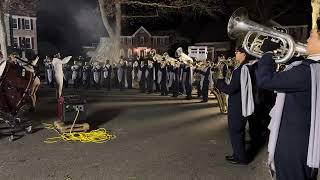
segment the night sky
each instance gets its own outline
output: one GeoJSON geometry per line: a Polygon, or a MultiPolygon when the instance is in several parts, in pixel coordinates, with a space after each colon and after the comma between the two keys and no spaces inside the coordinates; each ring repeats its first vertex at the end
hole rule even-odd
{"type": "MultiPolygon", "coordinates": [[[[101,36],[108,36],[104,27],[100,15],[97,11],[97,0],[41,0],[38,15],[38,38],[40,52],[51,54],[58,52],[65,54],[81,55],[81,46],[93,43],[98,43],[101,36]]],[[[228,40],[226,33],[226,25],[230,15],[233,10],[251,1],[249,0],[226,0],[225,2],[229,12],[225,15],[219,15],[215,18],[205,17],[191,17],[186,16],[180,17],[172,17],[164,19],[160,19],[147,22],[141,21],[130,21],[123,29],[123,34],[129,34],[142,25],[146,27],[151,32],[159,30],[174,30],[183,36],[190,38],[192,43],[206,40],[211,41],[219,41],[228,40]]],[[[287,23],[288,25],[297,24],[310,24],[311,10],[311,1],[303,0],[291,0],[290,2],[286,0],[280,0],[275,3],[277,7],[272,11],[279,11],[282,7],[286,7],[289,2],[292,6],[291,10],[285,13],[275,20],[281,23],[287,23]]],[[[251,7],[255,3],[249,3],[251,7]]]]}

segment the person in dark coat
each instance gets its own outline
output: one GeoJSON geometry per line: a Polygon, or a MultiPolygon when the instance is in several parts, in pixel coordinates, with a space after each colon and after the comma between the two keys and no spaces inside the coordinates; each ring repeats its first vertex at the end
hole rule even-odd
{"type": "Polygon", "coordinates": [[[89,64],[87,63],[89,62],[85,62],[85,66],[84,64],[82,74],[83,87],[87,88],[86,89],[90,88],[90,76],[91,68],[89,64]]]}
{"type": "Polygon", "coordinates": [[[127,61],[125,61],[121,59],[119,62],[117,73],[119,85],[119,90],[122,91],[126,88],[127,79],[126,75],[127,77],[127,61]]]}
{"type": "Polygon", "coordinates": [[[112,90],[111,89],[111,81],[112,71],[112,67],[110,63],[110,60],[107,60],[105,65],[104,66],[103,71],[104,87],[107,88],[108,91],[112,90]]]}
{"type": "Polygon", "coordinates": [[[115,63],[113,63],[113,68],[112,66],[114,75],[113,78],[113,87],[115,88],[119,88],[118,73],[118,65],[115,63]]]}
{"type": "Polygon", "coordinates": [[[249,128],[250,143],[249,154],[252,161],[256,155],[264,144],[266,139],[267,139],[268,131],[267,127],[271,119],[269,114],[271,110],[275,103],[275,92],[259,88],[256,82],[256,72],[258,68],[258,61],[253,61],[245,65],[248,67],[251,79],[252,88],[252,92],[254,100],[254,110],[253,114],[247,117],[249,128]]]}
{"type": "Polygon", "coordinates": [[[160,67],[159,71],[161,71],[161,77],[160,86],[161,92],[161,96],[167,96],[168,94],[168,88],[167,84],[168,80],[168,70],[167,70],[168,68],[165,63],[166,62],[162,62],[161,66],[160,67]]]}
{"type": "Polygon", "coordinates": [[[133,81],[133,74],[132,76],[133,72],[133,65],[132,61],[128,61],[127,66],[127,77],[128,89],[132,89],[133,87],[133,83],[132,85],[133,81]]]}
{"type": "Polygon", "coordinates": [[[69,83],[68,80],[69,82],[70,66],[67,64],[63,64],[63,71],[64,75],[63,82],[64,80],[63,84],[65,88],[68,88],[69,83]]]}
{"type": "Polygon", "coordinates": [[[174,74],[174,79],[172,83],[172,90],[173,96],[171,97],[178,97],[180,93],[179,91],[180,89],[179,90],[180,80],[180,71],[179,64],[177,61],[175,65],[173,65],[172,70],[172,71],[174,74]]]}
{"type": "Polygon", "coordinates": [[[179,94],[181,94],[181,95],[186,93],[185,84],[184,74],[186,74],[186,70],[185,67],[186,69],[185,65],[186,66],[183,61],[180,61],[180,65],[178,69],[179,77],[179,94]]]}
{"type": "Polygon", "coordinates": [[[139,67],[139,71],[141,72],[139,84],[140,90],[143,93],[147,92],[146,91],[146,76],[145,76],[147,69],[147,63],[143,60],[141,60],[139,67]]]}
{"type": "Polygon", "coordinates": [[[320,36],[318,30],[313,30],[308,40],[307,48],[307,52],[310,56],[299,65],[295,65],[289,70],[275,74],[274,67],[274,63],[272,50],[276,49],[280,46],[269,39],[264,42],[261,48],[264,54],[259,61],[257,75],[257,82],[259,87],[264,89],[286,93],[285,96],[283,109],[280,117],[281,121],[274,151],[273,159],[277,180],[313,180],[317,179],[317,170],[312,168],[307,165],[308,150],[311,120],[311,74],[310,65],[320,60],[320,36]]]}
{"type": "Polygon", "coordinates": [[[184,69],[185,76],[184,87],[185,85],[186,98],[187,100],[191,100],[192,98],[192,91],[193,75],[193,71],[192,62],[190,61],[188,62],[187,62],[184,69]]]}
{"type": "Polygon", "coordinates": [[[147,82],[148,94],[152,93],[154,92],[155,78],[155,70],[154,66],[153,61],[149,60],[148,62],[148,66],[147,71],[148,71],[147,82]]]}
{"type": "Polygon", "coordinates": [[[200,71],[200,73],[203,77],[202,87],[201,91],[202,101],[200,102],[208,102],[208,95],[210,80],[209,82],[209,77],[211,74],[211,69],[207,61],[205,61],[205,67],[204,69],[200,71]]]}
{"type": "Polygon", "coordinates": [[[226,156],[226,160],[230,163],[244,165],[248,164],[248,160],[245,148],[245,133],[246,119],[242,115],[241,87],[240,81],[241,69],[243,65],[247,63],[247,55],[242,49],[235,52],[235,60],[239,62],[240,66],[233,71],[233,74],[229,85],[226,83],[222,74],[222,68],[219,68],[220,70],[219,76],[217,82],[217,88],[224,93],[229,95],[228,102],[228,123],[229,131],[233,153],[232,155],[226,156]]]}
{"type": "Polygon", "coordinates": [[[154,82],[155,84],[155,88],[156,92],[160,92],[161,90],[161,85],[162,84],[158,83],[158,77],[159,79],[158,75],[158,72],[161,71],[161,64],[157,61],[154,60],[153,64],[154,66],[155,76],[156,74],[154,82]]]}

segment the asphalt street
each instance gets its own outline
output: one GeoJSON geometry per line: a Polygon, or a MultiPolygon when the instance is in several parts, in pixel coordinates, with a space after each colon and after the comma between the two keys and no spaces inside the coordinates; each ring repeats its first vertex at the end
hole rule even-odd
{"type": "Polygon", "coordinates": [[[28,116],[37,124],[36,132],[10,143],[5,135],[0,137],[0,179],[17,180],[99,180],[201,180],[270,180],[266,162],[267,155],[265,146],[259,153],[253,161],[247,166],[234,166],[229,164],[224,160],[225,156],[231,153],[231,148],[227,128],[227,116],[220,113],[216,100],[210,98],[209,103],[199,103],[201,99],[186,100],[182,97],[174,98],[167,96],[161,96],[157,94],[141,94],[137,90],[123,91],[113,90],[109,92],[102,90],[84,90],[66,89],[64,94],[79,94],[87,99],[88,111],[88,122],[95,128],[102,127],[108,130],[118,138],[103,144],[72,142],[59,142],[52,144],[44,143],[45,138],[57,136],[56,132],[42,128],[41,122],[51,123],[56,120],[57,104],[54,95],[54,89],[42,88],[39,93],[39,99],[36,111],[28,116]]]}

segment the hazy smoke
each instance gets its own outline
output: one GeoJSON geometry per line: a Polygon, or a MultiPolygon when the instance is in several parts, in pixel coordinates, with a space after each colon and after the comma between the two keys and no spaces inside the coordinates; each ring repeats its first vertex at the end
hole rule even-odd
{"type": "Polygon", "coordinates": [[[39,47],[41,54],[52,53],[50,49],[58,49],[54,51],[62,52],[64,54],[80,55],[82,51],[82,46],[86,45],[90,45],[92,43],[98,43],[101,36],[107,36],[100,16],[97,12],[97,0],[42,0],[40,2],[40,7],[38,15],[38,29],[39,45],[45,44],[46,46],[39,47]]]}

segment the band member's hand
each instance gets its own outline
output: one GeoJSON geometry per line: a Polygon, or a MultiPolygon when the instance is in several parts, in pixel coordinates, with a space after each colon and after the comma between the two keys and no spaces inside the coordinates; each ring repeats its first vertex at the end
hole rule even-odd
{"type": "Polygon", "coordinates": [[[280,43],[278,42],[276,42],[276,40],[270,37],[268,37],[268,38],[264,40],[263,44],[261,46],[260,50],[264,53],[271,51],[273,51],[279,48],[280,48],[280,43]]]}

